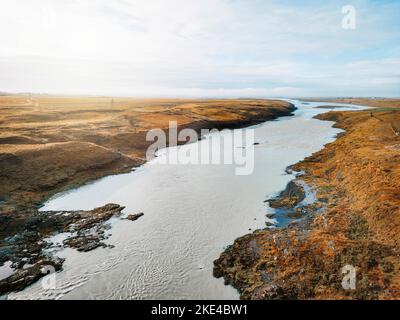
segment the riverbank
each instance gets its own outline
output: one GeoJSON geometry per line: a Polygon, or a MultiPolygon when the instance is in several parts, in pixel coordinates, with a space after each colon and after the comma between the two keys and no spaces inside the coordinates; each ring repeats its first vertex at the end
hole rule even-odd
{"type": "Polygon", "coordinates": [[[56,261],[53,265],[51,258],[44,251],[48,246],[43,239],[58,232],[70,232],[70,238],[63,244],[84,251],[102,246],[107,220],[111,217],[120,217],[121,210],[108,210],[111,205],[88,211],[60,212],[37,212],[41,203],[56,193],[76,187],[107,175],[131,171],[135,167],[145,162],[144,156],[149,142],[145,141],[146,132],[153,128],[168,129],[168,121],[177,121],[180,128],[187,127],[199,130],[203,128],[234,128],[246,126],[290,115],[295,109],[293,105],[281,101],[259,100],[151,100],[96,98],[29,97],[1,97],[2,124],[5,129],[1,133],[0,139],[2,172],[1,177],[1,196],[2,194],[0,241],[0,264],[11,262],[17,269],[13,279],[4,279],[0,281],[0,293],[20,288],[43,276],[39,267],[44,263],[61,269],[62,261],[56,261]],[[85,221],[85,217],[108,211],[98,223],[89,224],[91,230],[73,230],[75,234],[69,231],[80,221],[85,221]],[[95,226],[96,238],[91,236],[95,226]]]}
{"type": "MultiPolygon", "coordinates": [[[[345,130],[334,142],[289,169],[302,173],[275,199],[270,199],[269,204],[276,209],[277,215],[281,209],[288,215],[292,213],[297,220],[281,228],[260,230],[238,239],[215,261],[214,276],[223,278],[240,291],[242,299],[400,299],[399,255],[400,211],[400,142],[399,138],[400,118],[399,101],[392,101],[389,109],[386,103],[383,108],[356,112],[338,111],[321,114],[316,118],[336,122],[335,126],[345,130]],[[346,265],[356,267],[356,290],[346,290],[342,288],[343,269],[346,265]],[[301,186],[306,184],[316,192],[316,199],[311,205],[302,203],[305,193],[301,186]]],[[[376,101],[370,101],[370,105],[377,107],[376,101]]]]}
{"type": "Polygon", "coordinates": [[[374,107],[387,108],[400,108],[400,99],[390,98],[373,98],[375,99],[367,98],[334,98],[332,99],[324,100],[322,101],[326,101],[334,103],[342,103],[349,104],[362,105],[374,107]]]}

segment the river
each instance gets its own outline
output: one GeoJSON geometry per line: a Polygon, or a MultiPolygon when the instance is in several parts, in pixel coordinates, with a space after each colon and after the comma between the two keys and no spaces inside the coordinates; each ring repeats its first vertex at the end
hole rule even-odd
{"type": "MultiPolygon", "coordinates": [[[[144,216],[135,222],[115,218],[111,220],[110,237],[106,242],[115,248],[100,248],[83,254],[69,248],[53,250],[54,254],[65,259],[63,270],[55,275],[55,288],[44,289],[40,281],[20,292],[9,294],[9,299],[239,299],[239,294],[235,289],[224,284],[222,279],[215,279],[212,274],[213,262],[228,245],[232,244],[235,239],[254,230],[265,227],[266,215],[271,211],[263,201],[284,189],[293,176],[285,173],[286,167],[299,161],[319,150],[327,143],[332,142],[341,130],[332,127],[332,122],[313,119],[315,115],[330,110],[314,108],[319,105],[331,105],[327,103],[306,102],[287,100],[299,107],[294,116],[266,122],[253,127],[257,144],[254,148],[254,174],[242,176],[235,175],[235,165],[163,165],[158,162],[166,155],[160,151],[160,156],[129,173],[106,177],[95,182],[56,196],[46,203],[42,210],[67,210],[90,209],[109,203],[117,203],[126,207],[125,213],[143,212],[144,216]]],[[[58,235],[51,240],[61,242],[64,235],[58,235]]],[[[191,148],[205,140],[190,145],[177,148],[191,148]]],[[[333,103],[352,109],[358,107],[333,103]]]]}

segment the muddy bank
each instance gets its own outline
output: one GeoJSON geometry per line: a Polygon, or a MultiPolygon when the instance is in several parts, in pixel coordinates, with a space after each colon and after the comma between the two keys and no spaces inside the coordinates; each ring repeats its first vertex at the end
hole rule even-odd
{"type": "Polygon", "coordinates": [[[214,276],[223,278],[240,291],[242,299],[400,299],[399,269],[400,265],[399,237],[400,231],[400,169],[399,138],[391,128],[398,128],[400,123],[400,111],[385,108],[359,112],[331,112],[317,117],[322,120],[336,121],[336,126],[346,130],[336,141],[291,168],[306,173],[294,181],[276,198],[269,201],[277,215],[304,212],[303,217],[288,223],[279,228],[260,230],[236,240],[214,263],[214,276]],[[342,286],[343,277],[342,270],[348,264],[356,269],[356,290],[345,290],[342,286]],[[305,207],[301,205],[304,192],[298,186],[301,181],[315,189],[316,195],[314,203],[305,207]]]}

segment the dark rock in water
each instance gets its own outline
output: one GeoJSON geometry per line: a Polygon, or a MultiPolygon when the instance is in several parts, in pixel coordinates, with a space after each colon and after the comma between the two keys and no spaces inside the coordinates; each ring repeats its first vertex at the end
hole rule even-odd
{"type": "Polygon", "coordinates": [[[287,215],[289,218],[294,219],[299,219],[303,217],[305,213],[306,212],[303,212],[302,208],[297,208],[296,210],[292,211],[290,211],[287,215]]]}
{"type": "MultiPolygon", "coordinates": [[[[81,210],[75,211],[61,211],[35,212],[25,219],[22,230],[15,232],[13,236],[9,236],[2,239],[0,243],[0,265],[11,260],[12,266],[16,270],[14,274],[7,278],[0,281],[0,295],[13,291],[19,291],[32,284],[47,274],[40,271],[44,268],[49,267],[56,271],[60,270],[62,266],[63,260],[48,255],[48,254],[42,250],[49,247],[53,244],[43,241],[43,237],[53,236],[55,232],[73,232],[75,234],[63,242],[64,246],[73,248],[84,252],[92,250],[99,247],[109,247],[101,241],[109,237],[105,232],[108,228],[107,221],[114,216],[119,216],[124,208],[117,204],[107,204],[105,206],[86,211],[81,210]],[[27,264],[33,266],[23,269],[27,264]]],[[[3,219],[7,224],[8,220],[3,219]]]]}
{"type": "Polygon", "coordinates": [[[293,208],[305,199],[306,195],[303,187],[298,184],[294,181],[289,182],[284,191],[281,192],[278,197],[267,201],[272,208],[279,209],[288,209],[293,208]]]}
{"type": "Polygon", "coordinates": [[[108,247],[101,241],[108,238],[104,231],[109,227],[104,223],[114,216],[119,216],[124,208],[117,204],[109,204],[89,211],[80,212],[80,219],[70,226],[69,227],[69,231],[77,231],[78,235],[67,239],[63,241],[64,246],[75,248],[79,251],[84,252],[90,251],[100,247],[108,247]]]}
{"type": "Polygon", "coordinates": [[[131,221],[135,221],[144,215],[144,213],[140,213],[136,214],[132,214],[128,215],[126,219],[131,221]]]}
{"type": "Polygon", "coordinates": [[[292,168],[288,167],[285,169],[285,173],[289,174],[293,174],[294,172],[292,168]]]}
{"type": "Polygon", "coordinates": [[[64,240],[63,244],[69,247],[74,248],[81,252],[87,252],[95,249],[99,247],[106,247],[106,245],[100,241],[100,237],[95,235],[88,236],[82,235],[83,236],[78,236],[69,238],[65,240],[64,240]]]}
{"type": "Polygon", "coordinates": [[[110,219],[111,217],[120,215],[122,210],[125,208],[117,204],[109,204],[89,211],[85,211],[77,212],[79,216],[76,222],[72,226],[71,231],[87,230],[100,224],[110,219]]]}

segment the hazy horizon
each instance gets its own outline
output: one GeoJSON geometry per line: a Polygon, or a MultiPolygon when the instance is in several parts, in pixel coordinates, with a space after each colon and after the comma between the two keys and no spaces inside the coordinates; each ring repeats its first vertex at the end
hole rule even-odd
{"type": "Polygon", "coordinates": [[[132,99],[180,99],[196,99],[200,100],[215,99],[236,99],[240,100],[253,99],[297,99],[301,100],[314,99],[334,99],[357,98],[384,99],[400,99],[400,96],[367,96],[369,95],[359,96],[355,95],[337,96],[332,95],[330,96],[282,96],[256,96],[258,97],[250,96],[192,96],[164,95],[166,96],[158,95],[132,95],[126,94],[114,95],[110,94],[70,93],[61,93],[53,92],[55,93],[37,92],[6,92],[0,91],[0,95],[20,96],[29,95],[33,97],[37,96],[41,96],[75,98],[87,98],[132,99]]]}
{"type": "Polygon", "coordinates": [[[103,0],[96,1],[56,0],[19,1],[3,0],[0,20],[0,92],[63,95],[76,95],[161,98],[239,98],[284,97],[400,97],[400,1],[382,1],[364,0],[321,3],[311,0],[295,1],[269,1],[219,0],[191,1],[173,0],[169,1],[103,0]],[[354,9],[354,28],[343,28],[343,20],[349,13],[342,9],[347,5],[354,9]]]}

